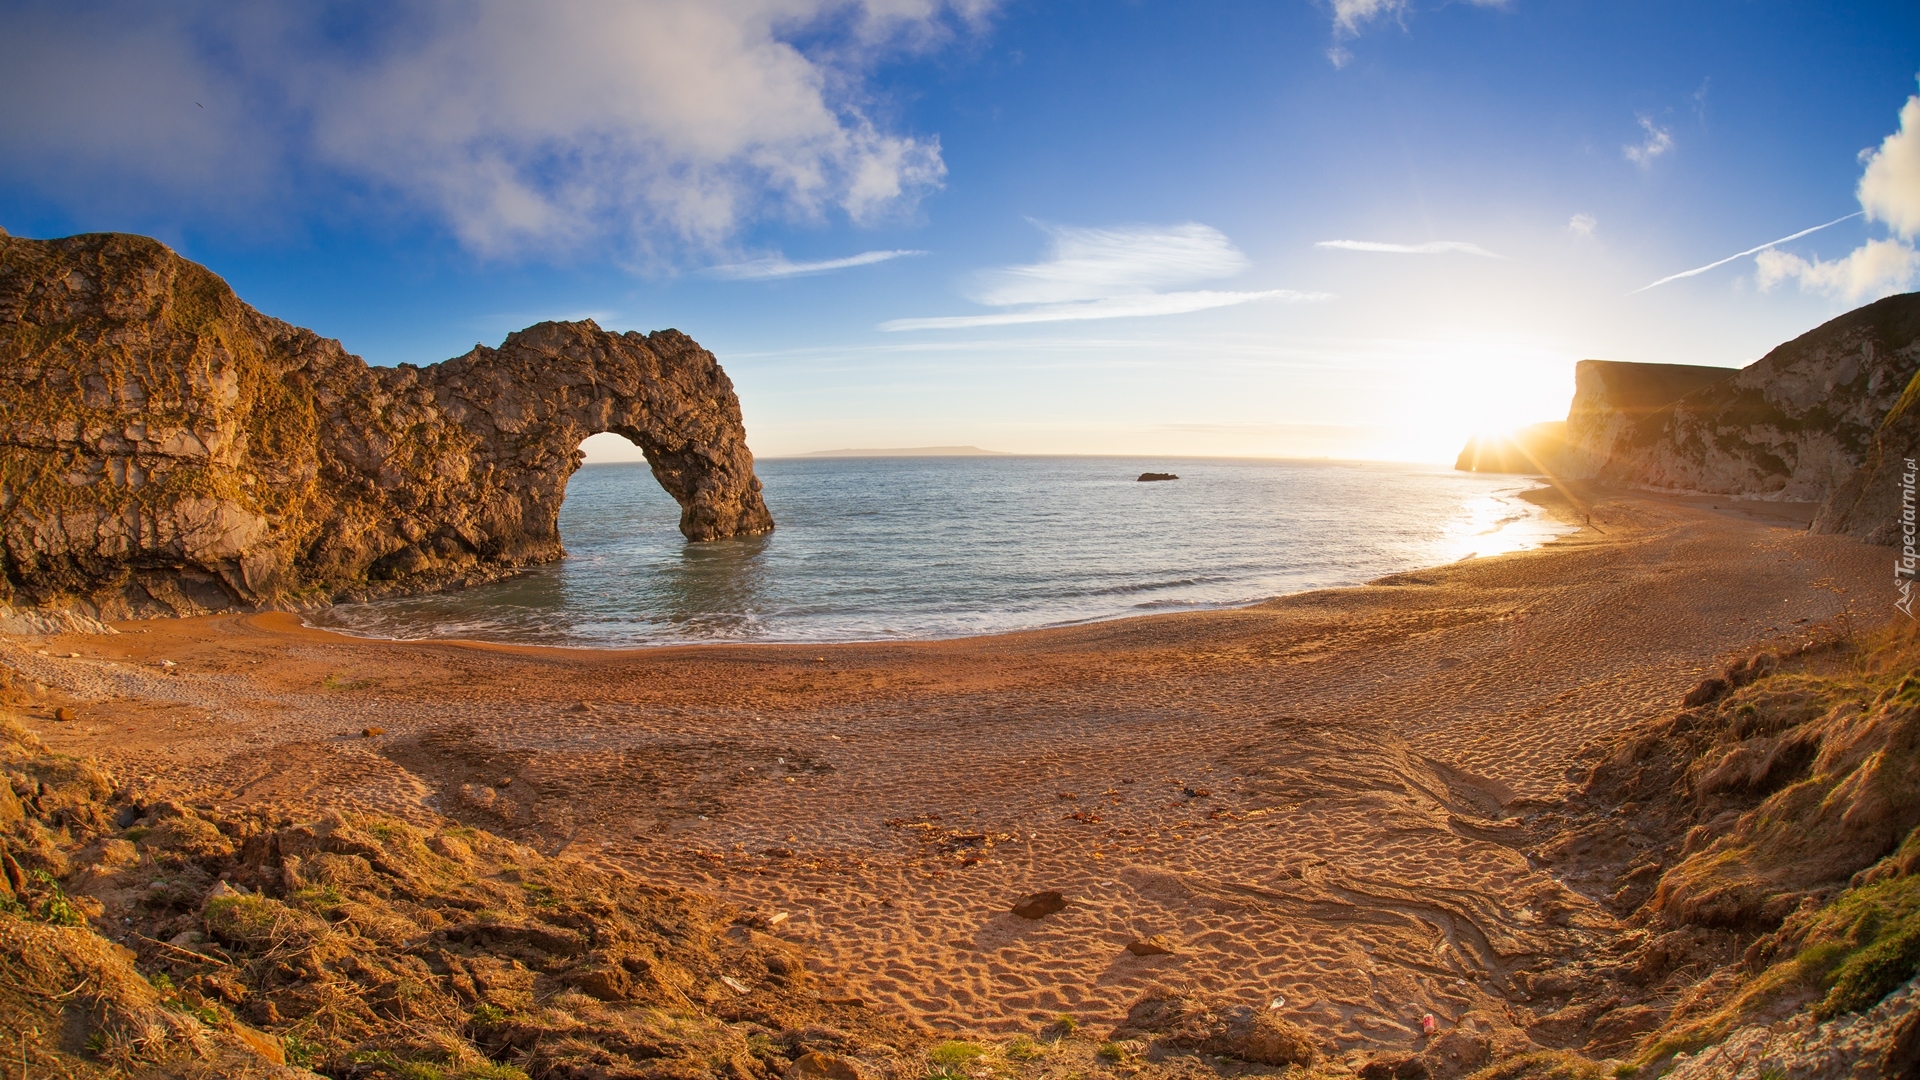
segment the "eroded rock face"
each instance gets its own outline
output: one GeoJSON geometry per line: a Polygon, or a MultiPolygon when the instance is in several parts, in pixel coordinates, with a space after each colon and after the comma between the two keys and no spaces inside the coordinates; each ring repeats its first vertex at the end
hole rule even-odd
{"type": "Polygon", "coordinates": [[[1905,547],[1920,535],[1920,511],[1911,495],[1920,474],[1920,408],[1920,373],[1916,373],[1871,438],[1861,467],[1826,499],[1812,525],[1813,531],[1849,535],[1874,543],[1905,547]]]}
{"type": "Polygon", "coordinates": [[[214,274],[145,237],[95,234],[48,241],[0,237],[0,594],[15,604],[76,604],[108,616],[306,603],[483,581],[563,556],[557,516],[584,437],[612,430],[641,446],[659,482],[682,506],[681,530],[692,540],[709,540],[771,531],[732,385],[711,354],[677,331],[612,334],[589,322],[540,324],[432,367],[372,368],[334,341],[253,311],[214,274]]]}
{"type": "Polygon", "coordinates": [[[1641,425],[1661,410],[1690,393],[1718,383],[1737,374],[1734,369],[1690,365],[1634,363],[1584,359],[1575,366],[1575,392],[1562,433],[1565,444],[1562,466],[1567,475],[1585,478],[1597,475],[1608,463],[1617,445],[1634,442],[1641,425]]]}
{"type": "MultiPolygon", "coordinates": [[[[1875,435],[1920,367],[1920,293],[1883,299],[1823,324],[1726,378],[1715,370],[1661,365],[1609,365],[1627,374],[1694,372],[1705,382],[1648,409],[1666,386],[1627,402],[1611,392],[1593,394],[1585,414],[1578,396],[1569,418],[1569,439],[1583,458],[1573,463],[1574,474],[1649,488],[1798,501],[1821,501],[1847,483],[1867,460],[1875,435]]],[[[1580,375],[1598,378],[1609,373],[1582,363],[1580,375]]],[[[1686,380],[1677,375],[1671,388],[1680,388],[1686,380]]]]}

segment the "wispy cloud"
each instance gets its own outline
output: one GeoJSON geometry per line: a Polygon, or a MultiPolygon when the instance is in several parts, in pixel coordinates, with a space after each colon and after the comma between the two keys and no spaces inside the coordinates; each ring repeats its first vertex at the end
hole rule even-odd
{"type": "Polygon", "coordinates": [[[1680,279],[1696,276],[1742,258],[1759,253],[1862,215],[1860,210],[1822,224],[1812,227],[1696,268],[1669,275],[1633,291],[1627,295],[1634,295],[1680,279]]]}
{"type": "MultiPolygon", "coordinates": [[[[1411,0],[1329,0],[1333,16],[1333,35],[1335,43],[1325,53],[1335,69],[1344,68],[1353,58],[1353,53],[1338,42],[1359,36],[1367,26],[1378,21],[1389,20],[1404,26],[1408,15],[1413,7],[1411,0]]],[[[1506,7],[1509,0],[1468,0],[1477,7],[1506,7]]]]}
{"type": "Polygon", "coordinates": [[[1570,219],[1567,226],[1569,231],[1584,239],[1591,239],[1595,234],[1598,223],[1593,215],[1585,213],[1575,213],[1570,219]]]}
{"type": "Polygon", "coordinates": [[[1318,248],[1377,253],[1408,254],[1435,254],[1458,253],[1496,259],[1507,258],[1473,243],[1460,241],[1436,241],[1419,244],[1405,244],[1352,240],[1328,240],[1315,243],[1318,248]]]}
{"type": "Polygon", "coordinates": [[[842,258],[825,260],[794,262],[780,255],[739,263],[711,267],[702,272],[707,276],[728,280],[761,280],[812,275],[884,262],[901,257],[923,255],[926,251],[914,250],[874,250],[842,258]]]}
{"type": "Polygon", "coordinates": [[[1016,311],[975,315],[896,319],[880,324],[879,329],[887,331],[972,328],[1054,322],[1173,315],[1238,305],[1257,300],[1272,299],[1293,302],[1312,302],[1332,299],[1332,294],[1289,290],[1233,291],[1202,290],[1119,297],[1073,303],[1041,305],[1016,311]]]}
{"type": "Polygon", "coordinates": [[[1671,151],[1674,145],[1674,140],[1670,129],[1659,126],[1651,117],[1641,113],[1637,118],[1646,135],[1641,143],[1624,145],[1621,150],[1626,159],[1643,168],[1649,167],[1657,159],[1671,151]]]}
{"type": "Polygon", "coordinates": [[[1358,33],[1363,26],[1381,17],[1403,18],[1408,8],[1408,0],[1332,0],[1335,32],[1351,36],[1358,33]]]}
{"type": "Polygon", "coordinates": [[[1704,78],[1697,90],[1690,96],[1693,111],[1697,119],[1704,125],[1707,121],[1707,102],[1711,84],[1710,76],[1704,78]]]}
{"type": "Polygon", "coordinates": [[[1051,239],[1047,261],[992,270],[981,274],[969,298],[987,307],[1020,309],[968,315],[897,319],[881,324],[883,330],[949,329],[1178,314],[1234,305],[1262,299],[1311,300],[1328,298],[1323,294],[1281,290],[1247,291],[1181,290],[1177,287],[1234,276],[1247,270],[1252,264],[1220,231],[1196,222],[1170,227],[1087,228],[1043,226],[1051,239]]]}

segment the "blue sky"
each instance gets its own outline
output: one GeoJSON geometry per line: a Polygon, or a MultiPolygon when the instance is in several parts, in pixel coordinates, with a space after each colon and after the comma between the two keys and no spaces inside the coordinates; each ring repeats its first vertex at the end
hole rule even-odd
{"type": "Polygon", "coordinates": [[[273,6],[4,4],[0,29],[0,226],[29,237],[108,229],[152,234],[217,271],[259,309],[334,337],[373,363],[434,362],[543,318],[592,317],[610,329],[684,329],[717,354],[739,388],[757,453],[964,443],[1021,452],[1320,456],[1446,461],[1469,433],[1563,415],[1579,357],[1736,365],[1860,302],[1920,285],[1919,6],[1729,2],[1312,0],[1040,3],[1015,0],[654,0],[648,3],[273,6]],[[1649,289],[1645,285],[1864,209],[1827,229],[1649,289]]]}

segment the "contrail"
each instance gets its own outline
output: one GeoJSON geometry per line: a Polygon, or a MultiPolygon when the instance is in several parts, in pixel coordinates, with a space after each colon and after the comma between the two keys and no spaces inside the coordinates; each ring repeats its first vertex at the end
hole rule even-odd
{"type": "Polygon", "coordinates": [[[1719,260],[1701,267],[1670,275],[1629,293],[1630,296],[1676,280],[1697,275],[1739,259],[1805,236],[1860,215],[1865,211],[1857,211],[1836,219],[1719,260]]]}

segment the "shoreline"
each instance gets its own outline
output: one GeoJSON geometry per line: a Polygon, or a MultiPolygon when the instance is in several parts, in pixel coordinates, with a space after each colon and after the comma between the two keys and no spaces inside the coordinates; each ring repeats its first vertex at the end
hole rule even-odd
{"type": "MultiPolygon", "coordinates": [[[[4,660],[52,689],[26,720],[57,751],[96,758],[144,791],[293,816],[351,810],[467,824],[585,863],[700,892],[782,923],[781,937],[808,950],[822,978],[873,1006],[949,1032],[1013,1032],[1062,1012],[1110,1025],[1148,984],[1186,981],[1250,1003],[1284,998],[1286,1016],[1345,1048],[1401,1045],[1415,1038],[1421,1012],[1452,1019],[1513,1003],[1506,941],[1534,956],[1593,947],[1612,919],[1535,867],[1508,836],[1532,808],[1564,797],[1600,746],[1676,701],[1723,657],[1796,641],[1843,612],[1867,620],[1885,550],[1638,495],[1594,492],[1594,523],[1535,549],[1392,574],[1362,586],[1302,592],[1232,609],[1156,614],[978,637],[856,644],[729,643],[604,649],[348,637],[275,612],[127,624],[120,636],[47,638],[48,657],[8,640],[4,660]],[[1050,887],[1074,900],[1066,911],[1031,925],[1005,913],[1014,898],[1050,887]],[[1528,920],[1549,899],[1588,920],[1579,934],[1528,920]],[[1123,946],[1154,933],[1175,943],[1170,955],[1134,957],[1123,946]],[[1407,888],[1440,906],[1408,907],[1407,888]]],[[[1539,503],[1571,515],[1565,496],[1540,488],[1539,503]]]]}

